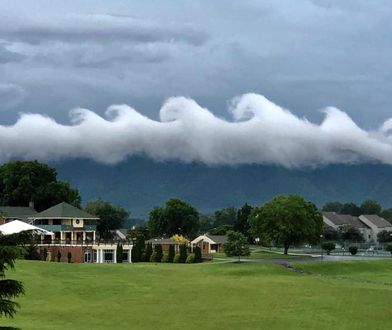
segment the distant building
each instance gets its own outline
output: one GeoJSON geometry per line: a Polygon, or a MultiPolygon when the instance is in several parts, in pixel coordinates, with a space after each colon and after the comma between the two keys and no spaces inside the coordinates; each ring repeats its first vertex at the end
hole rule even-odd
{"type": "Polygon", "coordinates": [[[378,240],[377,235],[382,231],[387,231],[392,233],[392,224],[383,218],[377,215],[363,215],[359,216],[359,218],[362,222],[371,228],[372,234],[371,232],[372,238],[375,242],[378,240]]]}
{"type": "Polygon", "coordinates": [[[200,235],[200,236],[191,241],[191,247],[192,251],[197,246],[201,247],[202,253],[203,254],[217,253],[221,253],[225,251],[223,246],[227,241],[227,236],[221,235],[215,235],[203,234],[205,235],[200,235]]]}
{"type": "Polygon", "coordinates": [[[153,248],[156,245],[161,245],[162,247],[162,251],[166,254],[169,250],[170,245],[173,245],[175,250],[175,253],[179,253],[179,243],[176,241],[170,238],[152,238],[154,239],[150,239],[145,242],[147,244],[151,243],[153,248]]]}
{"type": "Polygon", "coordinates": [[[359,230],[363,236],[366,242],[372,240],[373,235],[372,230],[367,224],[363,222],[357,217],[349,215],[343,214],[339,214],[335,212],[323,212],[322,214],[324,223],[329,226],[337,230],[345,226],[350,226],[355,228],[359,230]]]}
{"type": "MultiPolygon", "coordinates": [[[[112,263],[116,263],[116,254],[117,242],[105,242],[97,241],[96,236],[96,229],[99,218],[88,213],[67,203],[63,202],[41,212],[28,217],[28,221],[32,224],[43,229],[50,231],[54,235],[42,235],[41,240],[38,244],[41,254],[46,247],[49,260],[55,260],[59,251],[61,254],[61,260],[66,261],[69,251],[72,255],[72,262],[83,262],[112,263]]],[[[131,262],[131,256],[132,244],[123,244],[123,260],[126,262],[131,262]]]]}
{"type": "Polygon", "coordinates": [[[28,207],[10,206],[0,206],[0,224],[2,224],[10,222],[14,220],[19,220],[28,223],[28,218],[36,214],[37,213],[32,204],[28,207]]]}

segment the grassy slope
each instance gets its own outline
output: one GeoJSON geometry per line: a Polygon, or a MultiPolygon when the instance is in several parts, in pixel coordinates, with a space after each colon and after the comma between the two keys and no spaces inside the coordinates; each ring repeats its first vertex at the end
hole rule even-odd
{"type": "Polygon", "coordinates": [[[392,290],[390,276],[392,269],[392,262],[382,261],[347,263],[301,264],[300,267],[313,274],[300,274],[273,264],[218,264],[210,263],[194,265],[161,264],[107,265],[67,264],[19,261],[16,272],[8,274],[25,282],[27,295],[19,301],[23,307],[14,320],[8,321],[3,320],[2,325],[17,326],[23,329],[193,329],[392,329],[389,307],[392,290]],[[336,275],[350,275],[351,279],[337,278],[336,275]],[[376,279],[371,284],[365,281],[372,278],[376,279]]]}

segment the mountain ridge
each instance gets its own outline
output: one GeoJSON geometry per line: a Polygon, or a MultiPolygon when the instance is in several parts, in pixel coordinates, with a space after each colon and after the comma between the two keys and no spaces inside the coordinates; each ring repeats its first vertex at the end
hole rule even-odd
{"type": "Polygon", "coordinates": [[[87,160],[70,160],[49,164],[56,168],[60,179],[66,180],[80,190],[84,202],[100,197],[123,206],[131,211],[132,216],[145,217],[152,207],[163,204],[168,198],[175,197],[182,199],[198,208],[202,212],[212,212],[217,209],[229,206],[240,206],[246,202],[257,206],[279,194],[299,194],[320,206],[329,201],[354,202],[358,203],[367,198],[377,199],[384,207],[392,207],[392,186],[388,183],[392,182],[392,166],[377,164],[345,165],[332,165],[320,168],[292,169],[266,165],[218,166],[213,167],[198,163],[187,164],[173,161],[159,162],[142,157],[133,157],[116,165],[106,165],[87,160]]]}

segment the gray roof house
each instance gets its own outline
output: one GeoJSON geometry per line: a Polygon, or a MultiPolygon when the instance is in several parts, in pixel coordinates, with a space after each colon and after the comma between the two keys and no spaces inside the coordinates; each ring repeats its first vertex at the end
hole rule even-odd
{"type": "Polygon", "coordinates": [[[351,226],[358,229],[362,234],[366,241],[369,241],[373,239],[373,235],[371,227],[362,221],[357,217],[349,215],[343,214],[339,214],[335,212],[323,212],[322,215],[324,224],[325,224],[335,229],[338,229],[344,226],[351,226]]]}
{"type": "Polygon", "coordinates": [[[359,216],[360,221],[362,222],[371,228],[372,232],[372,238],[375,242],[378,240],[377,237],[378,233],[384,230],[389,231],[387,232],[392,232],[392,224],[383,218],[377,215],[363,215],[359,216]]]}

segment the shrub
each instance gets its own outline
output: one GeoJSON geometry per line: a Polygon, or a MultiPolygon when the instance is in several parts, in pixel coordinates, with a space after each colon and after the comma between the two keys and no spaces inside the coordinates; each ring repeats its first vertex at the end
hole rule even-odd
{"type": "Polygon", "coordinates": [[[358,248],[355,246],[349,246],[349,251],[351,254],[352,255],[356,255],[358,251],[358,248]]]}
{"type": "Polygon", "coordinates": [[[387,245],[385,249],[386,249],[386,251],[390,252],[392,255],[392,244],[391,243],[387,245]]]}
{"type": "MultiPolygon", "coordinates": [[[[150,258],[150,262],[158,262],[157,259],[157,254],[155,251],[151,254],[150,258]]],[[[160,263],[160,260],[159,261],[160,263]]]]}
{"type": "Polygon", "coordinates": [[[68,263],[71,263],[72,261],[72,253],[69,251],[67,254],[67,259],[68,263]]]}
{"type": "Polygon", "coordinates": [[[202,262],[202,257],[201,248],[198,246],[197,245],[194,249],[194,262],[197,263],[202,262]]]}
{"type": "Polygon", "coordinates": [[[169,244],[168,258],[168,262],[171,263],[172,263],[175,255],[175,247],[172,243],[170,246],[169,244]]]}
{"type": "Polygon", "coordinates": [[[47,261],[48,256],[48,252],[46,248],[44,248],[43,253],[43,261],[47,261]]]}
{"type": "Polygon", "coordinates": [[[39,253],[38,254],[38,249],[36,245],[32,244],[30,245],[28,245],[25,249],[25,259],[28,260],[39,260],[41,259],[39,253]]]}
{"type": "Polygon", "coordinates": [[[57,255],[57,262],[60,262],[61,260],[61,255],[62,257],[60,250],[58,250],[57,255]]]}
{"type": "Polygon", "coordinates": [[[187,256],[186,263],[188,264],[195,263],[195,258],[193,254],[191,254],[187,256]]]}
{"type": "Polygon", "coordinates": [[[159,244],[158,244],[154,246],[154,251],[156,255],[155,258],[155,262],[161,262],[163,255],[162,246],[159,244]]]}
{"type": "Polygon", "coordinates": [[[178,262],[182,263],[185,263],[187,258],[187,245],[183,244],[181,245],[180,245],[179,249],[180,261],[178,262]]]}
{"type": "Polygon", "coordinates": [[[173,263],[180,263],[180,255],[178,254],[176,254],[173,260],[173,263]]]}
{"type": "Polygon", "coordinates": [[[333,251],[335,248],[335,243],[333,242],[324,242],[322,245],[322,249],[326,251],[327,253],[328,256],[332,250],[333,251]]]}
{"type": "Polygon", "coordinates": [[[169,261],[169,256],[167,255],[163,255],[161,262],[164,263],[168,263],[169,261]]]}

